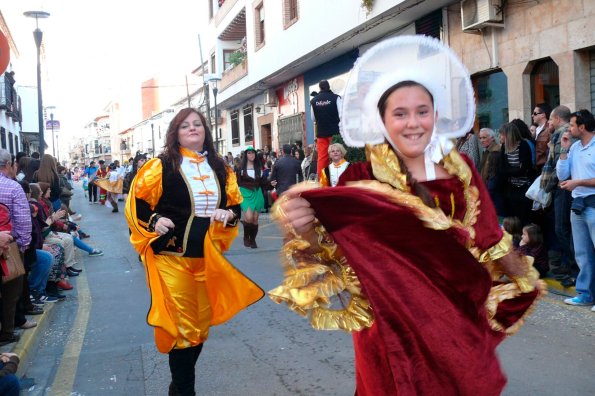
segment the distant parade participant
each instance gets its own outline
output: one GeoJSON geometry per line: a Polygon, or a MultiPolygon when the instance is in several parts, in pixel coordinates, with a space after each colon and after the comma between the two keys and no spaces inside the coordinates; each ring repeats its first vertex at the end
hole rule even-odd
{"type": "Polygon", "coordinates": [[[320,185],[328,187],[333,187],[337,185],[340,177],[350,164],[349,162],[345,160],[346,150],[340,143],[334,143],[329,146],[328,150],[329,156],[331,160],[331,164],[325,168],[320,177],[320,185]]]}
{"type": "Polygon", "coordinates": [[[319,177],[321,177],[321,172],[329,165],[328,148],[332,141],[333,136],[339,134],[339,124],[340,120],[339,113],[341,106],[341,97],[333,92],[330,88],[330,83],[326,80],[322,80],[319,84],[320,91],[310,101],[313,119],[316,123],[316,141],[318,156],[318,161],[317,166],[319,177]]]}
{"type": "Polygon", "coordinates": [[[244,230],[244,237],[243,241],[245,247],[257,248],[256,237],[258,233],[259,223],[259,214],[264,208],[264,196],[262,192],[262,187],[269,184],[267,180],[263,177],[263,168],[261,163],[257,158],[256,150],[250,145],[244,153],[240,167],[236,171],[236,177],[243,199],[240,205],[244,216],[243,224],[244,230]]]}
{"type": "MultiPolygon", "coordinates": [[[[104,160],[100,160],[98,161],[99,165],[99,168],[96,173],[96,178],[99,179],[106,178],[108,171],[107,167],[104,160]]],[[[107,192],[104,188],[98,187],[99,203],[100,201],[101,205],[105,205],[105,203],[107,196],[107,192]]]]}
{"type": "Polygon", "coordinates": [[[193,108],[181,109],[171,122],[166,133],[164,152],[157,158],[151,159],[138,172],[130,188],[125,212],[131,233],[131,243],[140,255],[147,272],[147,280],[151,296],[151,303],[147,318],[148,324],[154,327],[155,342],[159,351],[168,354],[172,381],[169,388],[169,395],[195,395],[195,365],[209,333],[209,326],[223,324],[245,308],[262,298],[264,292],[222,256],[238,233],[237,224],[240,217],[240,204],[242,200],[234,173],[217,154],[204,116],[193,108]]]}
{"type": "Polygon", "coordinates": [[[112,213],[118,213],[118,196],[122,194],[123,188],[123,177],[121,177],[115,163],[109,167],[109,171],[105,178],[97,179],[96,183],[102,190],[106,191],[106,198],[112,207],[112,213]]]}

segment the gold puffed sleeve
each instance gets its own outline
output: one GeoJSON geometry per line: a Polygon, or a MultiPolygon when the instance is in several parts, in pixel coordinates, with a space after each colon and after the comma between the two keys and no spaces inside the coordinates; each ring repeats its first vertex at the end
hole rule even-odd
{"type": "Polygon", "coordinates": [[[226,183],[227,207],[238,205],[244,200],[240,192],[235,173],[231,167],[226,166],[227,176],[226,183]]]}
{"type": "Polygon", "coordinates": [[[150,160],[139,169],[134,181],[135,189],[134,187],[135,198],[141,199],[149,204],[153,211],[162,194],[162,165],[161,160],[157,158],[154,158],[150,160]]]}
{"type": "MultiPolygon", "coordinates": [[[[349,332],[358,331],[372,326],[374,319],[372,309],[368,301],[362,293],[359,280],[338,247],[322,225],[318,224],[315,228],[317,239],[315,246],[294,232],[288,232],[289,239],[283,246],[280,254],[282,263],[285,269],[285,277],[280,286],[268,292],[269,297],[276,303],[286,303],[289,308],[299,314],[308,318],[313,328],[320,330],[344,330],[349,332]]],[[[273,218],[279,219],[282,211],[278,201],[273,208],[273,218]]]]}

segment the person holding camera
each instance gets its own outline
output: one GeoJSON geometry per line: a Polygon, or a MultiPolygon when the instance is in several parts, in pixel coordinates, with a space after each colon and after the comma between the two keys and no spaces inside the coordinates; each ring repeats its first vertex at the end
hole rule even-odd
{"type": "MultiPolygon", "coordinates": [[[[593,137],[595,130],[595,119],[589,111],[584,109],[571,114],[569,131],[565,132],[561,139],[561,154],[556,166],[557,177],[560,181],[560,188],[572,192],[571,219],[575,258],[580,270],[576,283],[577,296],[564,300],[565,304],[587,306],[595,304],[595,252],[593,248],[595,240],[595,161],[595,141],[593,137]],[[571,137],[578,138],[578,141],[571,145],[571,137]]],[[[595,312],[595,306],[591,309],[595,312]]]]}

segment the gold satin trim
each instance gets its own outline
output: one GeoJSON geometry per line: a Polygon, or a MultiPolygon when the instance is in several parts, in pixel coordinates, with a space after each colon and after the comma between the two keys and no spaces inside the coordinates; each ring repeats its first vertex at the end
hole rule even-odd
{"type": "Polygon", "coordinates": [[[323,226],[319,224],[314,228],[318,238],[318,243],[315,247],[297,235],[286,243],[281,250],[281,261],[285,268],[285,278],[280,286],[268,292],[270,298],[277,303],[286,303],[290,309],[303,316],[308,317],[313,328],[320,330],[334,330],[341,329],[349,332],[358,331],[371,326],[373,322],[373,312],[367,299],[362,295],[359,280],[334,242],[323,226]]]}
{"type": "Polygon", "coordinates": [[[486,263],[490,261],[496,260],[508,254],[512,251],[512,236],[505,231],[503,231],[504,234],[502,238],[498,243],[487,250],[483,252],[478,254],[478,260],[482,263],[486,263]]]}
{"type": "MultiPolygon", "coordinates": [[[[272,217],[284,227],[289,240],[282,248],[281,260],[285,268],[285,278],[281,286],[269,292],[270,298],[277,303],[286,302],[291,310],[309,318],[312,326],[317,329],[341,329],[353,332],[373,324],[373,311],[368,302],[362,294],[359,280],[321,224],[314,229],[318,235],[318,247],[313,247],[284,220],[285,215],[281,206],[287,197],[283,197],[273,206],[272,217]],[[348,291],[349,301],[342,304],[342,309],[331,311],[332,297],[340,297],[343,291],[348,291]]],[[[496,260],[511,252],[511,236],[505,233],[500,242],[484,252],[474,246],[475,231],[474,226],[478,219],[480,202],[479,189],[471,185],[472,171],[457,151],[453,150],[444,158],[442,164],[447,172],[461,181],[467,210],[462,221],[454,219],[454,195],[451,194],[452,216],[447,216],[439,207],[431,208],[425,205],[421,199],[412,193],[406,181],[406,176],[401,170],[397,156],[388,144],[366,145],[366,154],[372,165],[373,174],[377,180],[361,180],[348,183],[348,185],[384,195],[387,199],[408,209],[427,227],[434,230],[459,229],[467,234],[466,248],[484,265],[494,280],[500,279],[504,272],[496,260]]],[[[513,282],[493,287],[486,302],[489,323],[494,330],[510,334],[518,330],[524,322],[520,320],[507,329],[495,321],[494,316],[499,303],[538,288],[543,295],[544,286],[532,264],[532,258],[525,257],[521,260],[525,269],[523,275],[512,278],[513,282]]]]}

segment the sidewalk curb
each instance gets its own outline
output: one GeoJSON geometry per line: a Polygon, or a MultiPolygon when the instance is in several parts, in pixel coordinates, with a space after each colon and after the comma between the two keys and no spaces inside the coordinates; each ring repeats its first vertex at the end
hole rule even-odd
{"type": "Polygon", "coordinates": [[[574,297],[576,294],[576,290],[574,286],[567,288],[561,285],[559,281],[553,278],[543,278],[542,280],[546,282],[548,286],[548,290],[554,294],[557,294],[569,297],[574,297]]]}
{"type": "Polygon", "coordinates": [[[37,326],[31,329],[27,329],[22,331],[20,339],[14,346],[11,352],[15,353],[19,356],[20,362],[17,372],[17,376],[21,377],[26,369],[26,364],[29,352],[39,336],[45,329],[52,314],[53,308],[56,303],[48,303],[44,305],[44,314],[33,316],[37,322],[37,326]]]}

